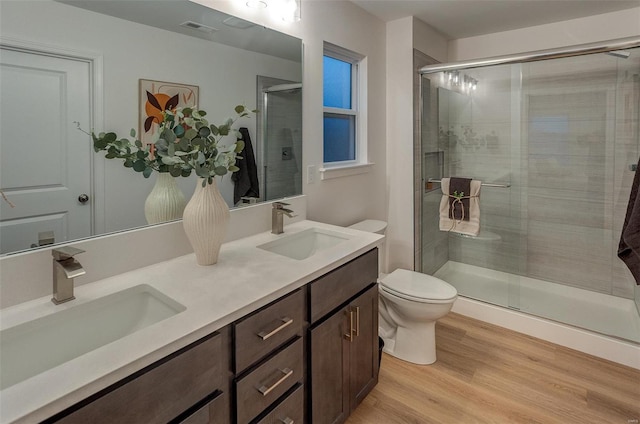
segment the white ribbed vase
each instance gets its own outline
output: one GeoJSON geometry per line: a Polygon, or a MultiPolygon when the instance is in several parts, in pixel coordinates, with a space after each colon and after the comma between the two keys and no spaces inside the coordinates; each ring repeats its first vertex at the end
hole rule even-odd
{"type": "Polygon", "coordinates": [[[181,218],[186,204],[186,200],[184,195],[178,187],[174,178],[168,173],[157,173],[157,178],[154,187],[145,201],[144,210],[146,220],[150,224],[165,222],[181,218]]]}
{"type": "Polygon", "coordinates": [[[184,209],[183,218],[184,229],[196,256],[197,264],[202,265],[212,265],[217,263],[219,252],[227,231],[230,214],[229,209],[217,186],[215,179],[212,184],[206,184],[202,186],[202,179],[198,179],[194,194],[184,209]]]}

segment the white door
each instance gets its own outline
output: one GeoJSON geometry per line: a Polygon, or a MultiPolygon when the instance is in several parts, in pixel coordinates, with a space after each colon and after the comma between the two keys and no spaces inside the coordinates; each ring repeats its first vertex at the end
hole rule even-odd
{"type": "Polygon", "coordinates": [[[77,130],[73,121],[79,121],[85,130],[91,129],[90,64],[84,61],[0,48],[0,189],[16,207],[12,207],[0,197],[0,253],[22,250],[38,244],[38,233],[53,232],[56,243],[91,235],[92,223],[91,162],[92,148],[89,136],[77,130]]]}

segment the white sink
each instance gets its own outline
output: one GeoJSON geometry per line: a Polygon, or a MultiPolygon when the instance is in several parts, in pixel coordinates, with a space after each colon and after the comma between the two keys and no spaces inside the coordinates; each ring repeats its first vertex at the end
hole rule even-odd
{"type": "Polygon", "coordinates": [[[350,236],[346,234],[318,228],[311,228],[289,235],[285,235],[278,239],[258,246],[257,247],[261,249],[297,260],[302,260],[310,257],[319,251],[332,247],[346,240],[350,240],[350,236]]]}
{"type": "Polygon", "coordinates": [[[0,390],[4,389],[121,338],[184,311],[187,308],[148,285],[139,285],[134,287],[15,326],[0,331],[0,390]]]}

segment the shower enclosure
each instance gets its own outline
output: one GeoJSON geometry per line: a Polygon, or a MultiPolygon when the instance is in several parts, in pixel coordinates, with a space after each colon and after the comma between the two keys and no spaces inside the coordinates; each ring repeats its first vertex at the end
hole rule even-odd
{"type": "Polygon", "coordinates": [[[256,159],[259,175],[261,199],[267,201],[295,195],[302,192],[302,84],[290,81],[262,76],[258,76],[258,96],[257,103],[259,111],[257,122],[257,135],[260,148],[256,159]]]}
{"type": "Polygon", "coordinates": [[[603,46],[590,45],[567,50],[464,63],[422,66],[418,85],[420,113],[416,129],[419,142],[416,176],[416,270],[437,276],[456,287],[460,295],[626,340],[640,344],[639,291],[633,278],[616,254],[635,170],[640,153],[640,40],[625,39],[603,46]],[[481,230],[476,238],[439,230],[440,178],[454,176],[478,179],[485,183],[480,194],[481,230]]]}

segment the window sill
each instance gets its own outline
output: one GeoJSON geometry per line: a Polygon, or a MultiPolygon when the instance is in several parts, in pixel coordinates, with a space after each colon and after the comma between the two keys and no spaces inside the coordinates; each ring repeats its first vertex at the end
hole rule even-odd
{"type": "Polygon", "coordinates": [[[320,173],[320,179],[323,180],[351,176],[361,174],[368,173],[375,164],[373,163],[365,163],[363,164],[344,165],[338,166],[326,166],[319,169],[320,173]]]}

